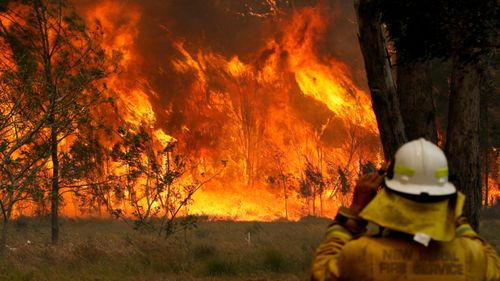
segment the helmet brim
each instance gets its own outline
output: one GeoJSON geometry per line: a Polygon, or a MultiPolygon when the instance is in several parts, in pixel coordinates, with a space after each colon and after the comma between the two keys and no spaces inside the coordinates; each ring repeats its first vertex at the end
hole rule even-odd
{"type": "Polygon", "coordinates": [[[454,194],[457,190],[453,184],[449,182],[447,182],[442,185],[422,185],[418,184],[402,183],[396,179],[391,179],[385,178],[384,180],[387,187],[395,191],[400,192],[406,194],[415,195],[419,195],[426,194],[430,196],[442,196],[454,194]]]}

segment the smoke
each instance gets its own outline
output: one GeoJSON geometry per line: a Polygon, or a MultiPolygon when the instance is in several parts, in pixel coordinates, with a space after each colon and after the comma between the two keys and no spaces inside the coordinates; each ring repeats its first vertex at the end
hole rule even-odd
{"type": "MultiPolygon", "coordinates": [[[[361,58],[357,48],[356,29],[352,5],[343,1],[325,1],[319,4],[314,1],[276,1],[276,7],[265,4],[270,1],[242,1],[220,0],[216,1],[194,0],[178,0],[164,1],[147,0],[143,1],[119,1],[118,7],[107,10],[105,15],[91,15],[102,21],[104,17],[115,24],[111,30],[105,30],[108,36],[113,37],[123,33],[122,27],[133,25],[137,33],[130,44],[131,52],[135,55],[133,75],[144,77],[148,82],[148,88],[157,94],[150,95],[151,101],[162,126],[171,127],[182,123],[185,101],[189,98],[187,86],[196,78],[189,74],[181,75],[173,68],[171,61],[182,58],[171,42],[181,40],[189,53],[195,54],[201,49],[221,55],[228,59],[236,55],[245,63],[258,63],[259,59],[271,50],[261,50],[271,38],[279,42],[282,35],[282,23],[289,20],[293,11],[305,7],[315,7],[323,10],[322,13],[329,22],[323,40],[318,42],[317,50],[321,58],[335,57],[347,64],[354,73],[354,80],[363,86],[363,80],[358,72],[364,70],[360,66],[361,58]],[[134,13],[140,14],[140,18],[136,24],[133,17],[129,15],[134,13]],[[166,113],[165,108],[172,108],[172,112],[166,113]],[[272,8],[281,10],[274,12],[272,8]]],[[[107,5],[107,1],[78,0],[77,4],[80,9],[94,11],[103,5],[107,5]]]]}
{"type": "Polygon", "coordinates": [[[122,118],[128,122],[160,129],[178,139],[180,151],[201,162],[216,162],[226,158],[232,168],[228,169],[222,182],[249,183],[248,177],[254,177],[263,184],[269,175],[276,173],[276,164],[269,160],[274,156],[283,153],[287,171],[299,177],[305,161],[327,162],[350,162],[353,156],[348,155],[353,136],[363,136],[365,154],[376,155],[379,144],[368,97],[361,89],[366,89],[362,59],[358,48],[354,10],[350,2],[339,0],[314,1],[310,0],[247,0],[243,1],[223,0],[145,0],[141,1],[75,0],[76,8],[91,25],[101,27],[108,52],[116,50],[122,53],[121,73],[112,80],[110,87],[129,112],[125,114],[121,108],[122,118]]]}

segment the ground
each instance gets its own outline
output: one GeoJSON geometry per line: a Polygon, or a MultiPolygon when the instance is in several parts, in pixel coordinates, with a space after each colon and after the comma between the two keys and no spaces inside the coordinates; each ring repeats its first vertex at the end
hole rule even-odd
{"type": "MultiPolygon", "coordinates": [[[[95,219],[63,219],[61,227],[61,244],[57,247],[50,246],[49,219],[31,218],[21,218],[11,224],[5,258],[0,259],[0,280],[165,280],[199,280],[282,281],[307,280],[311,257],[322,237],[323,232],[329,221],[325,219],[309,218],[299,222],[267,222],[199,221],[194,229],[177,233],[172,237],[166,238],[153,234],[133,230],[133,225],[124,221],[95,219]]],[[[500,220],[490,218],[482,222],[482,234],[500,251],[500,220]]]]}

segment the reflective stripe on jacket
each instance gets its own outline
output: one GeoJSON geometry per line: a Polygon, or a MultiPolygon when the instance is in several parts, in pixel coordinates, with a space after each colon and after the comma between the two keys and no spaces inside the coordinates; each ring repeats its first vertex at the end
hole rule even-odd
{"type": "Polygon", "coordinates": [[[500,280],[500,260],[494,250],[481,238],[476,234],[468,224],[463,224],[457,227],[455,240],[448,242],[431,241],[428,247],[412,241],[412,237],[408,235],[394,232],[387,235],[377,236],[360,235],[354,238],[350,231],[340,223],[334,222],[327,230],[325,238],[316,251],[312,266],[312,280],[318,281],[353,280],[373,281],[392,280],[427,280],[431,281],[452,280],[483,280],[487,281],[500,280]]]}

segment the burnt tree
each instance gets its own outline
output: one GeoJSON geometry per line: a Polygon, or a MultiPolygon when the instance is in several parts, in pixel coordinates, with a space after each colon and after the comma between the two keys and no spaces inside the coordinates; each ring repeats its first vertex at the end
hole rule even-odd
{"type": "Polygon", "coordinates": [[[464,212],[468,217],[472,226],[477,229],[479,225],[479,211],[481,204],[481,188],[480,155],[479,135],[480,125],[480,97],[479,82],[480,78],[479,65],[472,63],[466,63],[458,58],[454,58],[454,63],[451,82],[447,139],[445,151],[448,158],[450,173],[451,171],[450,179],[458,189],[467,195],[467,200],[464,208],[464,212]]]}
{"type": "MultiPolygon", "coordinates": [[[[486,54],[491,53],[497,43],[499,20],[497,2],[491,0],[476,2],[461,0],[452,2],[443,0],[435,1],[359,0],[356,5],[360,35],[360,43],[363,54],[374,107],[378,122],[388,120],[379,117],[381,111],[379,97],[375,94],[382,86],[373,87],[392,80],[390,71],[380,71],[381,65],[387,66],[387,56],[384,51],[385,45],[382,23],[388,31],[387,35],[394,47],[398,63],[398,103],[386,104],[384,115],[396,114],[402,116],[408,139],[424,137],[436,142],[435,126],[435,112],[429,75],[429,61],[438,60],[452,63],[452,70],[446,75],[451,80],[449,94],[448,131],[440,133],[446,136],[445,153],[447,154],[450,170],[450,179],[468,198],[464,211],[474,228],[478,227],[478,212],[481,205],[480,152],[479,130],[480,126],[480,94],[479,87],[482,75],[481,62],[486,54]]],[[[394,144],[393,137],[398,131],[399,127],[394,128],[388,134],[379,123],[381,137],[387,158],[387,147],[394,144]]],[[[387,87],[386,90],[392,98],[393,94],[392,87],[387,87]]],[[[399,124],[400,118],[396,117],[391,121],[399,124]]]]}
{"type": "Polygon", "coordinates": [[[433,99],[432,83],[430,75],[430,63],[428,60],[411,62],[398,58],[397,69],[397,91],[401,114],[404,122],[405,131],[408,141],[422,137],[437,144],[438,140],[437,135],[435,113],[435,107],[433,99]]]}
{"type": "Polygon", "coordinates": [[[400,111],[396,88],[391,71],[391,67],[381,20],[381,13],[373,8],[372,0],[360,0],[355,3],[359,29],[359,41],[365,64],[369,87],[372,99],[372,106],[375,113],[383,147],[385,158],[388,159],[392,158],[398,148],[407,141],[403,120],[400,111]]]}

